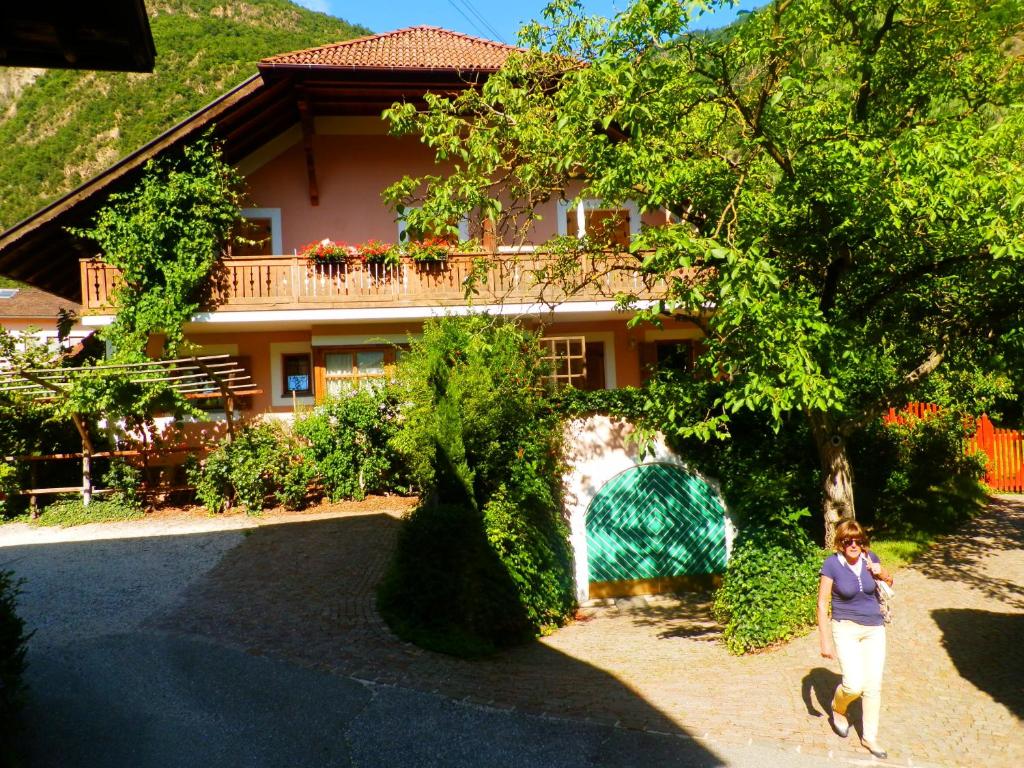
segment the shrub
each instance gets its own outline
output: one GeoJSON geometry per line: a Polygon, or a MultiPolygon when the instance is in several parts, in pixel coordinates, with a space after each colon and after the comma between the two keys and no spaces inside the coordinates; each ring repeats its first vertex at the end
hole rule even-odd
{"type": "Polygon", "coordinates": [[[392,443],[407,460],[412,478],[422,490],[422,501],[407,522],[379,598],[383,614],[400,635],[431,648],[461,655],[477,655],[531,637],[548,626],[560,624],[574,607],[570,557],[561,501],[561,429],[544,398],[543,366],[536,337],[513,325],[482,317],[440,319],[426,324],[424,334],[398,366],[399,397],[403,405],[400,427],[392,443]]]}
{"type": "Polygon", "coordinates": [[[114,490],[113,498],[122,504],[130,508],[141,509],[143,505],[141,490],[143,478],[142,470],[119,458],[112,459],[108,469],[104,476],[104,482],[107,487],[114,490]]]}
{"type": "Polygon", "coordinates": [[[100,522],[115,522],[142,518],[144,514],[140,506],[127,503],[115,494],[108,498],[94,497],[87,507],[79,496],[59,499],[44,507],[37,518],[30,521],[33,525],[68,527],[100,522]]]}
{"type": "Polygon", "coordinates": [[[635,387],[626,387],[588,391],[569,386],[551,393],[549,400],[554,412],[568,418],[582,417],[597,414],[626,419],[632,422],[640,421],[643,417],[644,391],[635,387]]]}
{"type": "Polygon", "coordinates": [[[405,522],[400,533],[394,558],[379,591],[378,604],[383,616],[400,637],[435,651],[468,657],[488,654],[505,645],[529,639],[534,632],[518,597],[517,586],[485,537],[479,513],[464,505],[438,504],[418,507],[405,522]]]}
{"type": "Polygon", "coordinates": [[[983,472],[983,456],[965,456],[964,447],[968,429],[962,414],[950,410],[922,419],[910,418],[906,425],[877,423],[851,440],[851,457],[855,472],[856,506],[859,520],[888,535],[905,536],[920,532],[931,534],[946,532],[970,517],[984,502],[984,494],[979,482],[983,472]]]}
{"type": "Polygon", "coordinates": [[[530,631],[560,625],[575,606],[570,561],[565,543],[568,537],[568,530],[561,518],[550,514],[550,508],[545,503],[515,502],[503,488],[483,508],[485,534],[490,548],[497,556],[515,587],[530,631]]]}
{"type": "Polygon", "coordinates": [[[771,519],[763,524],[751,526],[741,532],[736,542],[720,589],[716,592],[713,609],[715,618],[723,624],[725,644],[731,653],[742,654],[783,642],[803,633],[816,622],[816,605],[820,567],[826,554],[812,543],[797,522],[797,518],[807,514],[806,509],[787,517],[771,519]]]}
{"type": "Polygon", "coordinates": [[[18,490],[17,474],[17,468],[13,465],[0,461],[0,518],[5,515],[8,507],[7,496],[18,490]]]}
{"type": "Polygon", "coordinates": [[[249,514],[257,514],[274,498],[288,508],[299,508],[305,504],[309,481],[315,473],[308,449],[297,441],[284,427],[276,422],[262,422],[244,427],[236,431],[233,442],[226,438],[203,461],[189,469],[189,479],[196,489],[197,498],[212,512],[217,513],[237,502],[249,514]]]}
{"type": "Polygon", "coordinates": [[[17,598],[20,590],[20,581],[16,581],[10,571],[0,571],[0,764],[5,764],[14,757],[9,751],[15,739],[15,727],[18,713],[23,705],[26,691],[23,676],[26,665],[25,659],[29,635],[25,633],[23,620],[16,613],[17,598]]]}
{"type": "Polygon", "coordinates": [[[384,388],[373,391],[359,391],[329,400],[296,422],[293,432],[307,441],[325,491],[334,500],[364,498],[367,493],[376,493],[392,490],[406,490],[403,472],[388,442],[396,432],[397,407],[389,390],[384,388]]]}

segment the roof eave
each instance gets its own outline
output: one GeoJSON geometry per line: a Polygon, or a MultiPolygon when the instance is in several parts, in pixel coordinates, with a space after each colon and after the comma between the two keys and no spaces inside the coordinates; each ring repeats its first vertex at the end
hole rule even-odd
{"type": "Polygon", "coordinates": [[[219,113],[262,85],[261,75],[257,73],[138,149],[126,156],[81,185],[0,234],[0,254],[27,234],[39,226],[51,220],[79,200],[91,196],[125,174],[145,163],[163,149],[207,126],[219,113]]]}

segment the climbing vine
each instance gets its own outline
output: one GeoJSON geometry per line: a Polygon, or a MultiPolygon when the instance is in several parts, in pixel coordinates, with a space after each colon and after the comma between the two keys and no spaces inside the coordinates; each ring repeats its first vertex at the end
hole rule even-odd
{"type": "Polygon", "coordinates": [[[71,229],[72,233],[98,243],[103,261],[121,271],[122,280],[113,297],[118,308],[114,322],[102,331],[102,339],[111,343],[120,359],[142,359],[151,334],[164,334],[167,354],[176,355],[184,340],[182,328],[202,303],[202,288],[209,285],[209,275],[240,216],[243,180],[223,158],[209,131],[200,139],[184,148],[180,155],[156,158],[146,164],[142,178],[128,191],[111,194],[89,229],[71,229]]]}

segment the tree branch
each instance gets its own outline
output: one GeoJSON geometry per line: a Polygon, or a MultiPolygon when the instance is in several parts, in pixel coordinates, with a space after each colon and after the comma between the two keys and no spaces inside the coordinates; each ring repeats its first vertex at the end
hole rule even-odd
{"type": "Polygon", "coordinates": [[[866,426],[880,416],[900,394],[909,391],[920,382],[938,368],[945,356],[945,350],[933,349],[929,353],[927,358],[915,368],[904,376],[901,382],[885,396],[866,408],[856,417],[844,421],[839,427],[838,431],[845,437],[866,426]]]}

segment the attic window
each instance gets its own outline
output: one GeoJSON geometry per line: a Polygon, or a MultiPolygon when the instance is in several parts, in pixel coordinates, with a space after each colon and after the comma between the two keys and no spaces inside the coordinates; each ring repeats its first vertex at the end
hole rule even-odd
{"type": "Polygon", "coordinates": [[[20,289],[14,288],[0,288],[0,299],[10,299],[17,295],[20,289]]]}

